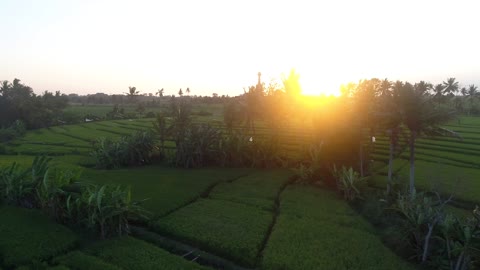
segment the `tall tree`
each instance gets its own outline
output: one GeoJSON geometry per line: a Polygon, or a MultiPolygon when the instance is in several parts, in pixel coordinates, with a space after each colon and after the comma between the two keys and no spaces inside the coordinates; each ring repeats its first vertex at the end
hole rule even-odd
{"type": "Polygon", "coordinates": [[[156,95],[160,96],[158,97],[163,97],[164,93],[164,89],[163,88],[158,90],[157,89],[156,95]]]}
{"type": "Polygon", "coordinates": [[[391,95],[392,82],[387,79],[384,79],[380,84],[378,88],[380,98],[381,97],[385,97],[391,95]]]}
{"type": "Polygon", "coordinates": [[[288,76],[282,75],[282,81],[284,86],[285,92],[289,97],[297,98],[301,93],[302,92],[302,88],[300,82],[300,75],[294,70],[296,69],[292,69],[289,74],[288,76]]]}
{"type": "Polygon", "coordinates": [[[468,97],[469,99],[470,107],[470,111],[472,110],[474,101],[478,94],[478,90],[477,86],[473,85],[469,85],[467,92],[468,97]]]}
{"type": "MultiPolygon", "coordinates": [[[[400,93],[404,85],[402,81],[397,81],[389,91],[383,91],[379,99],[379,105],[377,109],[377,117],[380,127],[387,132],[386,133],[389,138],[389,160],[388,164],[387,187],[387,194],[391,193],[393,178],[392,180],[393,172],[394,155],[399,142],[400,135],[402,132],[402,117],[399,104],[400,93]]],[[[383,80],[381,88],[386,86],[388,80],[383,80]]]]}
{"type": "Polygon", "coordinates": [[[135,98],[135,97],[139,95],[139,91],[136,90],[136,87],[129,86],[129,91],[125,93],[129,98],[132,102],[135,98]]]}
{"type": "Polygon", "coordinates": [[[186,92],[188,96],[189,95],[191,91],[190,90],[187,86],[186,92]]]}
{"type": "Polygon", "coordinates": [[[376,100],[380,81],[377,79],[373,79],[369,80],[364,80],[359,82],[353,94],[353,112],[356,125],[355,132],[358,143],[359,165],[360,174],[363,178],[364,174],[365,163],[364,130],[368,129],[369,135],[369,142],[374,135],[377,122],[375,113],[377,104],[376,100]]]}
{"type": "Polygon", "coordinates": [[[438,106],[432,103],[430,98],[427,97],[420,92],[415,91],[414,87],[407,82],[399,93],[399,103],[401,110],[403,124],[407,127],[410,133],[409,145],[410,155],[409,161],[410,163],[410,181],[409,188],[410,192],[413,192],[415,188],[415,144],[418,137],[423,134],[430,135],[457,135],[457,134],[449,130],[439,127],[439,125],[449,120],[454,116],[454,112],[447,108],[438,106]]]}
{"type": "Polygon", "coordinates": [[[178,94],[181,98],[183,96],[183,92],[181,88],[180,87],[178,94]]]}
{"type": "Polygon", "coordinates": [[[422,94],[426,95],[432,88],[433,90],[433,85],[424,81],[420,81],[420,82],[414,84],[415,91],[416,91],[422,94]]]}
{"type": "Polygon", "coordinates": [[[434,96],[435,100],[438,100],[436,101],[441,102],[443,99],[444,85],[442,84],[436,84],[433,88],[434,96]]]}
{"type": "Polygon", "coordinates": [[[446,82],[445,80],[443,83],[444,88],[443,92],[447,95],[453,95],[458,92],[459,88],[459,84],[456,80],[455,78],[451,77],[452,78],[448,78],[446,82]]]}

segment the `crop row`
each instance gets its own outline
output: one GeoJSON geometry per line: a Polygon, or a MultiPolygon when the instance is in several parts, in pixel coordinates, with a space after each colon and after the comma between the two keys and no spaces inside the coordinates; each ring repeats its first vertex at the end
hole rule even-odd
{"type": "Polygon", "coordinates": [[[263,255],[262,268],[270,270],[290,269],[294,270],[309,269],[414,269],[388,249],[374,233],[373,229],[362,217],[357,214],[343,201],[338,198],[334,193],[316,188],[301,186],[290,186],[281,195],[280,213],[263,255]]]}
{"type": "Polygon", "coordinates": [[[214,188],[207,199],[201,199],[154,222],[152,227],[156,231],[196,245],[206,250],[233,260],[243,265],[251,267],[255,266],[259,254],[274,217],[273,209],[275,200],[279,191],[289,180],[291,172],[283,170],[260,171],[240,178],[232,182],[221,183],[214,188]]]}

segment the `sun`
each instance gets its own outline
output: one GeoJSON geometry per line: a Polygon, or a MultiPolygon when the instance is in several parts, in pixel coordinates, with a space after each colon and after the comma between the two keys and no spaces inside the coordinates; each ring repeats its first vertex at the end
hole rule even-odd
{"type": "Polygon", "coordinates": [[[340,86],[342,84],[333,80],[329,81],[317,81],[302,77],[301,83],[302,87],[302,95],[307,96],[340,96],[340,86]]]}
{"type": "Polygon", "coordinates": [[[344,81],[341,77],[341,74],[334,75],[327,72],[321,72],[313,68],[307,66],[303,66],[297,69],[293,69],[297,75],[301,89],[301,94],[305,96],[340,96],[340,87],[344,81]]]}

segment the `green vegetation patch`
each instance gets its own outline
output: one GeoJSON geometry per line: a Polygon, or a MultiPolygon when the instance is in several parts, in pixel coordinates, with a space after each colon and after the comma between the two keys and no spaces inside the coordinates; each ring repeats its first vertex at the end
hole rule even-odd
{"type": "Polygon", "coordinates": [[[116,270],[120,270],[121,268],[111,264],[105,262],[97,257],[86,254],[80,251],[74,251],[65,255],[58,257],[53,260],[53,263],[58,264],[62,266],[68,267],[69,269],[76,270],[116,270]]]}
{"type": "Polygon", "coordinates": [[[188,261],[179,256],[174,255],[164,250],[143,241],[130,237],[120,237],[96,243],[92,246],[88,248],[87,252],[95,256],[100,258],[106,262],[117,266],[126,270],[149,270],[153,269],[174,270],[183,269],[187,270],[192,269],[211,269],[199,265],[193,262],[188,261]]]}
{"type": "Polygon", "coordinates": [[[333,270],[348,269],[413,269],[382,244],[381,240],[372,233],[372,228],[344,202],[330,192],[309,187],[294,186],[286,189],[282,195],[282,202],[279,216],[263,255],[262,264],[263,269],[329,269],[333,270]]]}
{"type": "Polygon", "coordinates": [[[14,162],[25,168],[30,167],[35,157],[34,156],[20,155],[0,155],[0,167],[5,167],[9,166],[14,162]]]}
{"type": "Polygon", "coordinates": [[[29,143],[57,145],[88,147],[90,145],[83,141],[67,136],[54,132],[48,128],[42,128],[44,129],[33,130],[29,131],[22,137],[18,139],[13,142],[15,144],[29,143]]]}
{"type": "Polygon", "coordinates": [[[0,210],[0,254],[2,254],[3,264],[8,267],[17,266],[29,263],[33,260],[41,260],[46,259],[64,252],[74,246],[77,240],[76,235],[67,228],[50,220],[39,211],[35,210],[2,206],[0,210]]]}
{"type": "Polygon", "coordinates": [[[197,202],[187,206],[159,220],[153,224],[153,228],[160,233],[167,234],[186,241],[198,246],[206,250],[233,260],[248,266],[253,266],[269,227],[272,221],[273,214],[255,207],[253,207],[242,204],[220,200],[202,199],[197,202]]]}
{"type": "Polygon", "coordinates": [[[210,195],[211,198],[231,201],[260,207],[269,210],[273,209],[276,196],[282,185],[286,183],[292,175],[292,172],[288,170],[265,170],[240,178],[232,183],[223,183],[217,186],[210,195]]]}
{"type": "MultiPolygon", "coordinates": [[[[480,187],[480,170],[475,168],[458,167],[458,165],[432,162],[420,160],[415,160],[415,184],[417,188],[423,190],[432,190],[437,191],[446,196],[453,195],[453,198],[458,200],[479,203],[480,201],[479,193],[480,187]]],[[[394,162],[394,168],[399,168],[398,170],[394,170],[396,174],[396,178],[402,180],[404,185],[408,182],[410,168],[407,160],[397,159],[394,162]]],[[[376,172],[381,174],[370,178],[370,183],[374,186],[380,188],[385,188],[387,180],[386,169],[384,168],[376,172]]]]}
{"type": "Polygon", "coordinates": [[[134,168],[114,170],[98,170],[86,169],[82,175],[82,181],[100,184],[117,184],[131,187],[133,199],[138,200],[148,199],[142,204],[146,209],[153,212],[154,216],[161,216],[197,198],[212,185],[218,182],[236,178],[246,174],[252,170],[248,169],[228,169],[220,168],[198,169],[187,170],[162,166],[148,166],[141,168],[134,168]]]}

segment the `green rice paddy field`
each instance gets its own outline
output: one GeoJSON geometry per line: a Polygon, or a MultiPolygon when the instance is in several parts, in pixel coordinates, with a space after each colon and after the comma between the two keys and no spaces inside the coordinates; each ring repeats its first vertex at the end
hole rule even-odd
{"type": "MultiPolygon", "coordinates": [[[[143,225],[149,233],[176,241],[225,259],[235,266],[228,269],[416,269],[384,245],[370,224],[334,193],[320,188],[289,184],[292,174],[290,170],[280,169],[267,170],[212,168],[185,170],[159,165],[117,170],[97,170],[91,168],[92,162],[89,156],[93,140],[102,136],[115,137],[150,128],[152,119],[106,121],[54,127],[32,131],[6,146],[7,155],[0,155],[0,166],[5,166],[14,161],[27,167],[38,153],[54,155],[53,165],[65,168],[83,170],[81,181],[104,184],[113,183],[131,187],[134,199],[147,199],[143,204],[151,213],[151,220],[143,225]]],[[[202,264],[138,234],[105,240],[86,239],[82,233],[52,222],[38,211],[0,205],[0,269],[220,269],[215,265],[202,264]]],[[[465,212],[469,206],[480,202],[480,118],[464,117],[445,126],[460,133],[464,139],[440,138],[422,138],[417,145],[417,185],[421,188],[435,188],[444,194],[454,193],[463,208],[452,207],[452,211],[465,212]]],[[[386,179],[386,161],[388,157],[388,140],[379,137],[373,155],[376,164],[375,175],[370,182],[373,187],[384,188],[386,179]]],[[[407,152],[403,152],[395,159],[395,171],[398,179],[408,175],[407,152]]],[[[284,136],[303,138],[286,147],[301,148],[300,142],[308,140],[308,136],[291,131],[284,136]]],[[[269,133],[265,127],[262,132],[269,133]]]]}
{"type": "MultiPolygon", "coordinates": [[[[424,189],[433,189],[447,196],[453,195],[456,200],[463,202],[466,207],[472,207],[480,202],[480,117],[462,117],[456,120],[443,127],[457,132],[463,138],[459,139],[450,137],[439,137],[423,138],[419,139],[416,145],[415,179],[417,188],[424,189]]],[[[386,182],[389,142],[387,137],[379,137],[376,143],[373,158],[380,166],[377,165],[376,173],[371,184],[382,189],[386,186],[386,182]]],[[[396,177],[400,182],[404,182],[408,180],[409,172],[409,153],[408,148],[404,147],[403,151],[399,151],[394,162],[394,169],[396,177]]]]}

